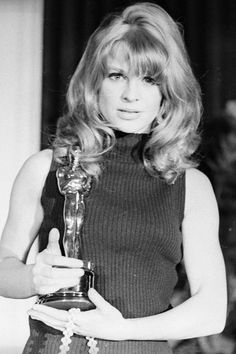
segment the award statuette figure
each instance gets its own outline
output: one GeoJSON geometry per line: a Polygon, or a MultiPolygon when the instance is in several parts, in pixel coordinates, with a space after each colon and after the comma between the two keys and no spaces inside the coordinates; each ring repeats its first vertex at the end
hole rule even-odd
{"type": "MultiPolygon", "coordinates": [[[[70,147],[68,152],[69,158],[69,165],[60,167],[58,168],[56,173],[58,186],[60,193],[64,195],[65,199],[63,212],[64,226],[63,244],[65,256],[80,259],[82,259],[81,249],[82,233],[82,227],[85,209],[84,198],[89,192],[91,185],[91,177],[84,171],[79,162],[79,147],[70,147]]],[[[84,275],[80,277],[77,285],[69,288],[63,288],[53,293],[45,295],[39,297],[39,303],[60,309],[67,310],[71,308],[78,308],[84,311],[91,309],[95,307],[88,297],[87,292],[89,288],[94,286],[94,279],[93,264],[87,260],[83,260],[84,275]]]]}

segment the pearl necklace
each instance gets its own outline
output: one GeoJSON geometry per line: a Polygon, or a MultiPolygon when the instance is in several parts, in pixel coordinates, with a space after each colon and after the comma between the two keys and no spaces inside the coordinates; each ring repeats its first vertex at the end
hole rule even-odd
{"type": "MultiPolygon", "coordinates": [[[[59,348],[60,350],[59,354],[64,354],[68,353],[70,349],[69,346],[72,340],[71,339],[74,333],[74,325],[70,311],[71,310],[68,311],[69,317],[65,330],[63,332],[63,336],[61,340],[61,344],[59,348]]],[[[88,340],[87,345],[89,348],[88,353],[91,354],[97,354],[99,350],[99,349],[97,346],[97,341],[92,337],[86,336],[87,342],[88,340]]]]}

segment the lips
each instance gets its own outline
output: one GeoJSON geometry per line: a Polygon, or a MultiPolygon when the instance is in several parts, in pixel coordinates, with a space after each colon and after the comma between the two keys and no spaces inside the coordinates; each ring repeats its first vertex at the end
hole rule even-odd
{"type": "Polygon", "coordinates": [[[128,121],[132,121],[138,119],[136,118],[140,117],[140,111],[139,111],[132,109],[118,109],[117,111],[117,115],[119,119],[128,121]]]}
{"type": "Polygon", "coordinates": [[[118,111],[126,113],[138,113],[141,112],[133,109],[132,109],[118,109],[118,111]]]}

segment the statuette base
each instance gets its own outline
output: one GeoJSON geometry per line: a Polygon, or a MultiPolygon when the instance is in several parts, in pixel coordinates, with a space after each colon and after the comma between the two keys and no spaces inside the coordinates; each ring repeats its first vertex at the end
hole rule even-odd
{"type": "Polygon", "coordinates": [[[78,308],[82,311],[87,311],[95,308],[95,306],[86,295],[80,292],[70,291],[67,291],[63,292],[57,292],[50,294],[48,294],[44,296],[39,298],[38,303],[62,310],[68,310],[72,308],[78,308]]]}

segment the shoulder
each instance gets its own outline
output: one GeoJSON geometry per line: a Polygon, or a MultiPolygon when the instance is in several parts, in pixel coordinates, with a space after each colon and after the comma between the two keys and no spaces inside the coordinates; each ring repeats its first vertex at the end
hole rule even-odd
{"type": "Polygon", "coordinates": [[[43,219],[43,210],[41,204],[41,196],[47,174],[49,172],[52,159],[52,150],[44,150],[29,157],[22,166],[15,179],[11,193],[8,216],[4,229],[1,241],[1,245],[7,249],[8,254],[15,255],[23,260],[26,254],[26,250],[29,246],[29,242],[33,241],[37,233],[43,219]]]}
{"type": "Polygon", "coordinates": [[[201,192],[199,193],[206,192],[213,192],[212,186],[210,181],[208,177],[202,172],[199,170],[195,168],[190,168],[186,170],[186,192],[189,193],[196,193],[201,192]]]}
{"type": "Polygon", "coordinates": [[[185,209],[185,214],[191,212],[191,211],[195,212],[199,210],[209,209],[213,210],[217,209],[216,200],[214,192],[210,181],[208,177],[204,173],[199,170],[194,168],[186,169],[186,186],[185,209]]]}
{"type": "Polygon", "coordinates": [[[35,154],[30,156],[24,163],[20,171],[20,173],[28,173],[38,175],[42,175],[48,172],[52,161],[53,152],[49,149],[45,149],[35,154]]]}
{"type": "Polygon", "coordinates": [[[50,167],[51,161],[52,161],[53,151],[50,149],[47,149],[43,150],[30,156],[25,162],[22,168],[31,170],[29,169],[39,168],[39,167],[44,169],[45,168],[50,167]]]}
{"type": "Polygon", "coordinates": [[[50,168],[52,160],[53,152],[49,149],[45,149],[31,156],[25,161],[16,178],[13,189],[18,188],[22,188],[25,190],[33,191],[34,192],[41,191],[50,168]]]}

